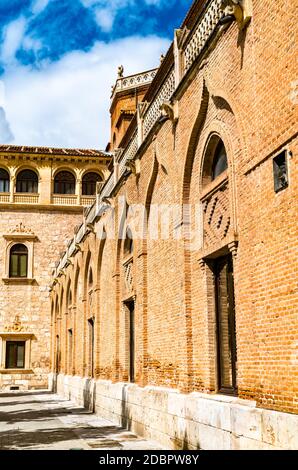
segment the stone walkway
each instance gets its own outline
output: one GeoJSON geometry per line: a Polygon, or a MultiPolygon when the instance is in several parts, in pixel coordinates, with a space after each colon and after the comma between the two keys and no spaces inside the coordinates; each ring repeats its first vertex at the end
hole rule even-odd
{"type": "Polygon", "coordinates": [[[88,450],[157,450],[162,448],[157,444],[141,438],[130,432],[77,406],[73,403],[47,391],[39,391],[37,392],[18,392],[0,393],[0,450],[69,450],[73,449],[88,450]]]}

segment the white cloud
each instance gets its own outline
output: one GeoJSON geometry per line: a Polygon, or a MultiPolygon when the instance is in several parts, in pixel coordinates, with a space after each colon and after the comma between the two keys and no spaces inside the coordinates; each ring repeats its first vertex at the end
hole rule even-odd
{"type": "Polygon", "coordinates": [[[35,15],[37,15],[43,11],[47,6],[51,0],[35,0],[32,2],[31,9],[32,13],[35,15]]]}
{"type": "Polygon", "coordinates": [[[14,137],[11,131],[10,126],[6,118],[6,114],[3,108],[1,106],[0,108],[0,142],[7,143],[11,143],[14,139],[14,137]]]}
{"type": "MultiPolygon", "coordinates": [[[[80,0],[83,5],[87,8],[91,8],[94,13],[96,22],[99,26],[104,32],[108,32],[112,30],[114,20],[118,12],[119,11],[129,7],[132,11],[134,8],[136,12],[138,8],[138,0],[80,0]]],[[[165,3],[168,5],[171,0],[144,0],[144,3],[150,6],[162,7],[165,3]]]]}
{"type": "Polygon", "coordinates": [[[15,61],[15,54],[20,47],[22,43],[27,25],[25,17],[21,17],[11,22],[6,26],[4,30],[3,41],[1,49],[1,59],[4,64],[7,64],[15,61]]]}
{"type": "Polygon", "coordinates": [[[102,31],[107,32],[111,31],[113,26],[115,16],[114,12],[110,9],[103,9],[99,8],[95,10],[95,18],[97,23],[102,30],[102,31]]]}
{"type": "MultiPolygon", "coordinates": [[[[132,37],[115,41],[108,44],[97,42],[90,52],[77,51],[67,54],[60,61],[44,66],[41,71],[15,64],[8,68],[3,78],[6,89],[6,116],[15,137],[14,143],[22,145],[37,145],[71,147],[85,147],[104,148],[109,139],[109,110],[111,86],[116,80],[118,65],[124,64],[126,75],[158,66],[160,54],[166,51],[170,41],[154,36],[148,37],[132,37]]],[[[0,135],[0,139],[4,142],[4,137],[0,135]]]]}

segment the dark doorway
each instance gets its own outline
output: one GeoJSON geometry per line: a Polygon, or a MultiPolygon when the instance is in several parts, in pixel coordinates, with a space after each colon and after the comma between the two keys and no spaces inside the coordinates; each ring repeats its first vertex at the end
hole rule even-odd
{"type": "Polygon", "coordinates": [[[134,381],[135,383],[135,303],[134,301],[130,301],[126,303],[126,304],[128,311],[128,325],[129,333],[128,331],[129,347],[129,381],[133,383],[134,381]]]}
{"type": "Polygon", "coordinates": [[[90,374],[91,378],[94,378],[94,333],[94,321],[93,319],[89,319],[88,321],[89,329],[89,360],[90,374]]]}
{"type": "Polygon", "coordinates": [[[73,334],[72,329],[69,329],[68,332],[68,374],[71,375],[72,373],[72,364],[73,346],[73,334]]]}
{"type": "Polygon", "coordinates": [[[56,337],[56,354],[55,367],[57,375],[59,372],[60,374],[60,339],[58,334],[56,337]]]}
{"type": "Polygon", "coordinates": [[[217,324],[217,346],[218,368],[218,391],[221,393],[235,395],[237,394],[237,359],[236,336],[235,311],[234,290],[233,260],[231,254],[216,260],[214,265],[215,283],[216,316],[217,324]]]}

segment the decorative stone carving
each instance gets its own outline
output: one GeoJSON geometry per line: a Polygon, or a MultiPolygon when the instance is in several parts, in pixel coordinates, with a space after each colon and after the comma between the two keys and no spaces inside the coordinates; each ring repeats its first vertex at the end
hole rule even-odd
{"type": "Polygon", "coordinates": [[[86,228],[88,232],[89,233],[95,233],[95,231],[94,224],[88,223],[86,224],[86,228]]]}
{"type": "Polygon", "coordinates": [[[140,174],[141,170],[140,160],[138,159],[136,160],[128,160],[126,163],[126,167],[130,172],[131,170],[134,176],[135,174],[135,176],[140,174]]]}
{"type": "Polygon", "coordinates": [[[118,68],[118,78],[123,78],[124,70],[123,64],[122,66],[121,64],[118,68]]]}
{"type": "Polygon", "coordinates": [[[9,233],[22,233],[33,234],[33,233],[31,229],[27,229],[23,223],[21,221],[21,223],[17,225],[14,229],[11,229],[9,233]]]}
{"type": "Polygon", "coordinates": [[[238,26],[240,30],[244,29],[251,19],[252,15],[252,7],[251,0],[222,0],[221,7],[224,11],[226,16],[231,15],[235,16],[238,26]]]}
{"type": "Polygon", "coordinates": [[[17,315],[16,315],[13,323],[9,325],[5,325],[4,330],[6,332],[8,332],[17,333],[29,331],[27,329],[27,327],[23,326],[19,316],[17,315]]]}
{"type": "Polygon", "coordinates": [[[31,229],[25,227],[25,225],[21,222],[20,224],[16,225],[16,227],[12,229],[8,232],[9,233],[2,236],[7,240],[12,240],[16,239],[23,240],[31,240],[36,238],[36,236],[31,229]]]}
{"type": "Polygon", "coordinates": [[[113,202],[113,198],[105,197],[103,197],[102,200],[103,203],[107,205],[112,207],[113,202]]]}
{"type": "Polygon", "coordinates": [[[125,288],[127,293],[131,293],[133,290],[133,259],[131,259],[123,265],[124,271],[124,276],[125,288]]]}
{"type": "Polygon", "coordinates": [[[229,203],[229,190],[228,182],[214,193],[203,201],[204,238],[204,247],[212,246],[226,239],[230,232],[231,225],[231,221],[229,203]]]}
{"type": "Polygon", "coordinates": [[[162,116],[164,116],[171,120],[173,123],[174,119],[174,110],[172,105],[169,100],[165,101],[161,104],[160,109],[162,113],[162,116]]]}
{"type": "Polygon", "coordinates": [[[72,267],[73,265],[73,263],[71,259],[69,258],[67,258],[65,265],[65,267],[67,267],[71,265],[72,267]]]}

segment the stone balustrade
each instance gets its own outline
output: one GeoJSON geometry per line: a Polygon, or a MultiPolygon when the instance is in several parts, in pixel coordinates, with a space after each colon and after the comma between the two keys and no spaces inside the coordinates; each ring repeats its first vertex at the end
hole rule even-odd
{"type": "Polygon", "coordinates": [[[184,48],[183,54],[184,58],[184,74],[188,71],[201,52],[215,30],[218,24],[220,19],[225,15],[221,8],[222,0],[212,0],[207,7],[203,16],[199,20],[198,24],[190,38],[188,40],[184,48]]]}
{"type": "Polygon", "coordinates": [[[133,88],[138,87],[143,84],[146,85],[149,83],[151,83],[155,76],[158,70],[159,69],[153,69],[148,71],[136,74],[126,77],[119,77],[116,82],[115,86],[113,87],[112,94],[112,99],[113,99],[116,93],[133,88]]]}

